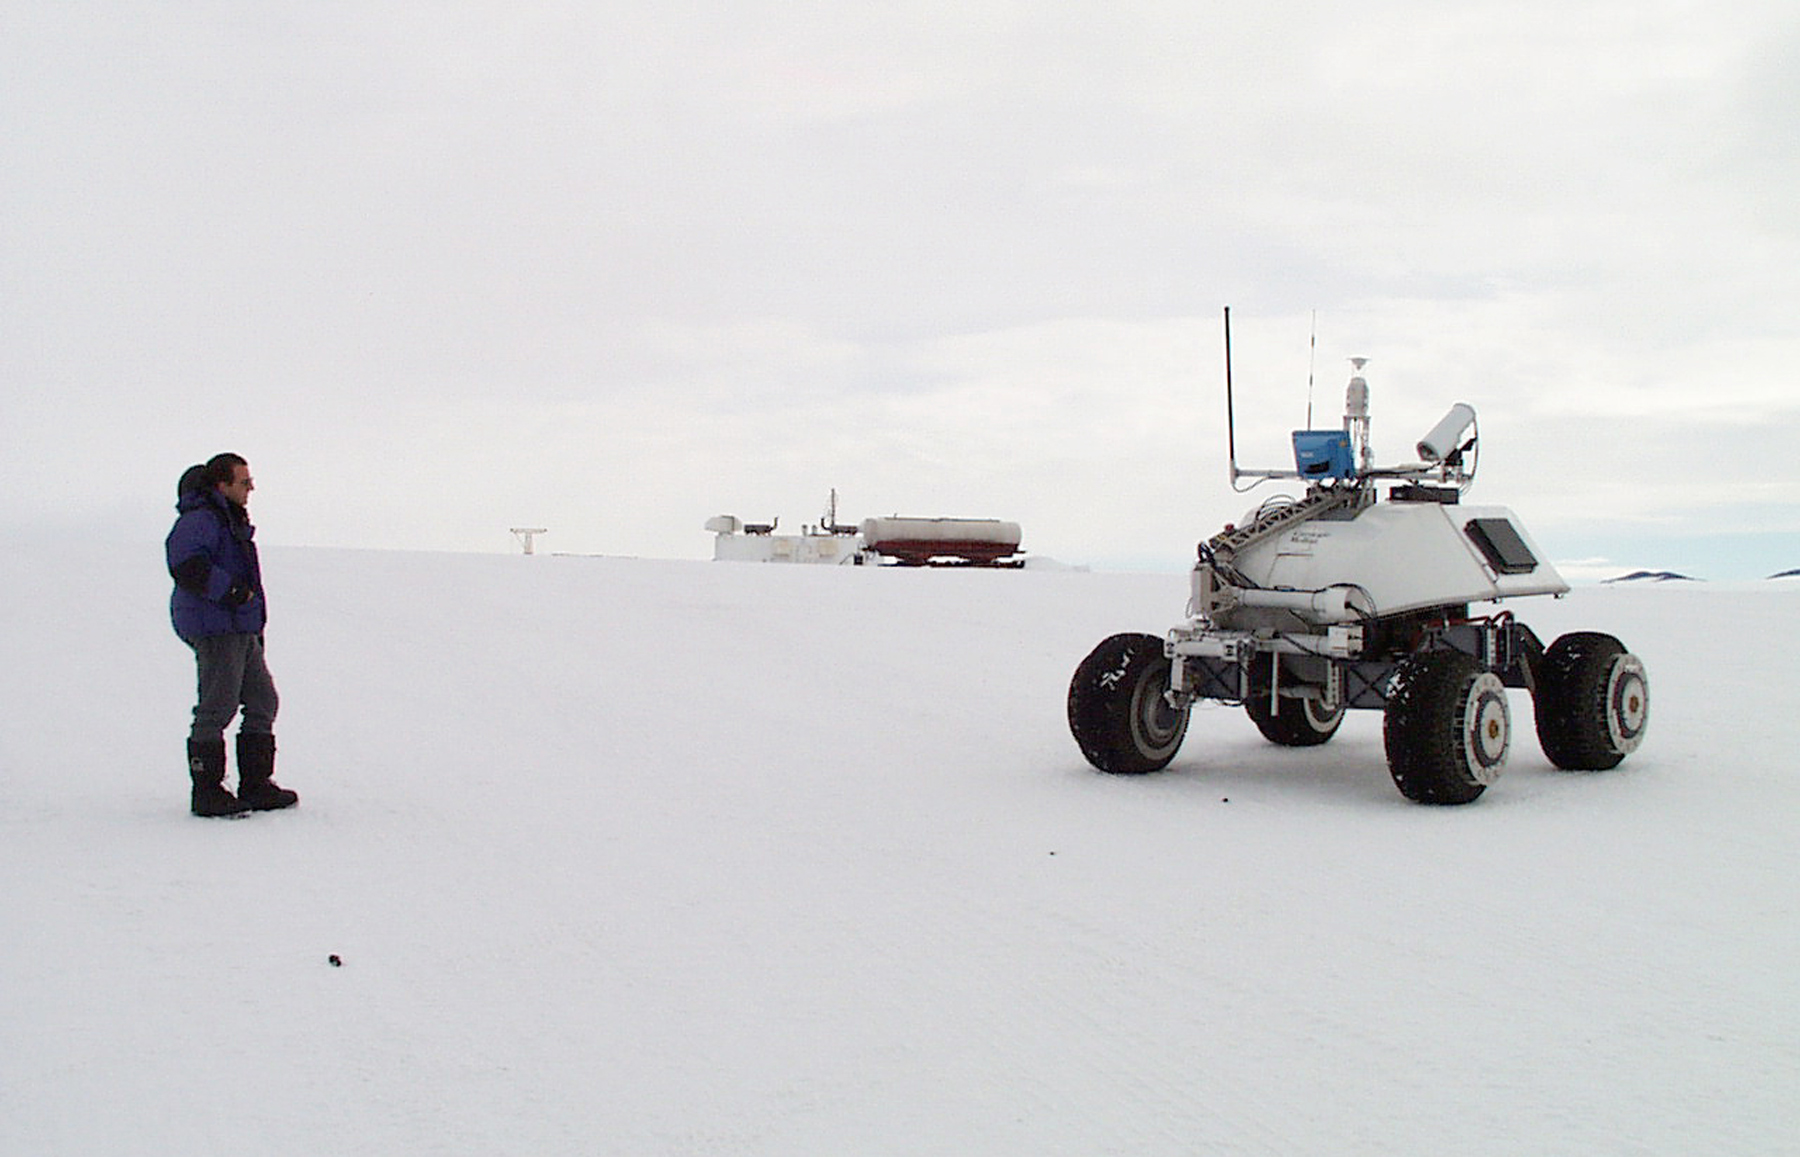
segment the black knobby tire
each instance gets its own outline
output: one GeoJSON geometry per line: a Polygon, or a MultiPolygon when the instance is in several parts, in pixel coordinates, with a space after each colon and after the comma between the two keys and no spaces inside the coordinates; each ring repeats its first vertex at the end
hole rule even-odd
{"type": "Polygon", "coordinates": [[[1332,711],[1323,710],[1318,699],[1281,697],[1278,706],[1272,706],[1273,697],[1269,692],[1271,656],[1256,657],[1248,670],[1249,692],[1244,702],[1246,712],[1263,736],[1272,743],[1292,747],[1304,747],[1324,744],[1332,738],[1345,717],[1345,707],[1341,703],[1332,711]]]}
{"type": "Polygon", "coordinates": [[[1645,667],[1616,637],[1596,632],[1576,632],[1559,637],[1546,652],[1538,674],[1534,703],[1536,728],[1543,751],[1552,764],[1564,770],[1605,770],[1615,767],[1641,743],[1648,722],[1649,696],[1645,667]]]}
{"type": "Polygon", "coordinates": [[[1501,773],[1510,744],[1510,716],[1504,684],[1469,655],[1445,649],[1416,655],[1403,662],[1390,690],[1384,716],[1384,744],[1392,777],[1399,791],[1409,799],[1422,804],[1453,805],[1474,802],[1501,773]]]}
{"type": "Polygon", "coordinates": [[[1161,770],[1173,759],[1185,735],[1189,712],[1171,707],[1163,694],[1169,688],[1171,665],[1160,638],[1142,634],[1119,634],[1102,641],[1079,665],[1070,684],[1067,707],[1070,729],[1085,758],[1099,770],[1115,774],[1139,774],[1161,770]]]}

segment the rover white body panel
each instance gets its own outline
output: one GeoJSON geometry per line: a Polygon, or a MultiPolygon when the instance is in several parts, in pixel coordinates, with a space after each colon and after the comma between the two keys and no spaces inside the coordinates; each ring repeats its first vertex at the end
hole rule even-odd
{"type": "Polygon", "coordinates": [[[1385,502],[1362,509],[1352,518],[1306,520],[1264,541],[1247,546],[1235,560],[1237,570],[1260,587],[1275,590],[1316,591],[1353,581],[1379,616],[1436,606],[1499,600],[1517,596],[1565,593],[1570,589],[1507,507],[1429,503],[1385,502]],[[1527,551],[1503,561],[1491,556],[1468,531],[1478,519],[1491,530],[1504,530],[1485,520],[1504,521],[1527,551]]]}

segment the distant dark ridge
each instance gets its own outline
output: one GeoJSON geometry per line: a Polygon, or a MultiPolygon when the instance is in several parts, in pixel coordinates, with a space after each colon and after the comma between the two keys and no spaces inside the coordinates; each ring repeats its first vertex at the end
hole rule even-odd
{"type": "Polygon", "coordinates": [[[1769,579],[1776,579],[1800,577],[1800,568],[1796,568],[1779,572],[1770,576],[1769,579]]]}
{"type": "Polygon", "coordinates": [[[1682,581],[1687,582],[1701,581],[1690,576],[1670,571],[1650,571],[1641,570],[1602,581],[1609,583],[1682,581]]]}

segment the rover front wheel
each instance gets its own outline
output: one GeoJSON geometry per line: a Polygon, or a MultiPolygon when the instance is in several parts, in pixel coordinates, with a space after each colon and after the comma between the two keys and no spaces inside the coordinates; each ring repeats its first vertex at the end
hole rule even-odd
{"type": "Polygon", "coordinates": [[[1593,632],[1578,632],[1560,636],[1547,651],[1539,672],[1534,703],[1535,726],[1545,755],[1556,767],[1567,770],[1603,770],[1615,767],[1642,742],[1650,707],[1647,678],[1643,663],[1612,636],[1593,632]]]}
{"type": "Polygon", "coordinates": [[[1160,638],[1142,634],[1119,634],[1102,641],[1078,666],[1068,691],[1067,710],[1070,729],[1085,758],[1098,770],[1116,774],[1139,774],[1161,770],[1173,759],[1185,735],[1190,712],[1170,707],[1163,693],[1169,688],[1171,667],[1160,638]]]}
{"type": "Polygon", "coordinates": [[[1496,674],[1483,670],[1474,657],[1447,649],[1415,655],[1402,664],[1390,690],[1384,716],[1384,744],[1393,780],[1403,795],[1418,803],[1448,805],[1470,803],[1502,772],[1510,745],[1511,724],[1505,686],[1496,674]]]}
{"type": "Polygon", "coordinates": [[[1294,698],[1270,695],[1270,657],[1260,656],[1252,663],[1248,675],[1252,689],[1244,703],[1246,712],[1263,736],[1272,743],[1284,746],[1299,747],[1320,745],[1331,739],[1344,719],[1345,707],[1341,703],[1333,710],[1324,709],[1317,698],[1294,698]]]}

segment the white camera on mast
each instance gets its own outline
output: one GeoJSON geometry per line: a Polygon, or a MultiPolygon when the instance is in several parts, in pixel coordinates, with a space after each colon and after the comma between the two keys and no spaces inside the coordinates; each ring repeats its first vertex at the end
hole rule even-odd
{"type": "Polygon", "coordinates": [[[1422,460],[1429,463],[1441,463],[1452,457],[1462,447],[1462,435],[1477,418],[1472,406],[1459,402],[1452,406],[1442,419],[1417,444],[1417,453],[1422,460]]]}

